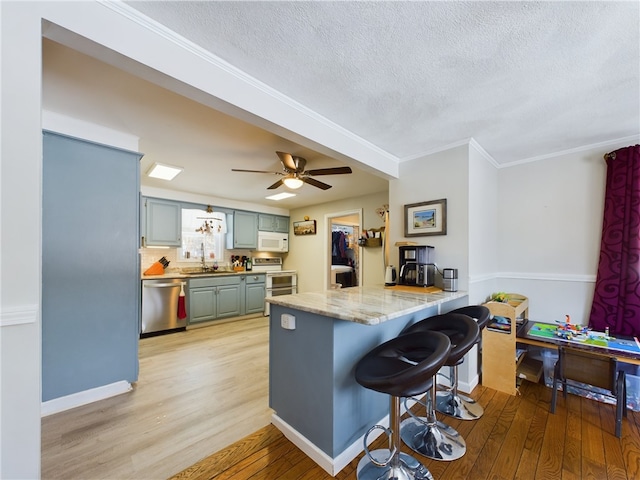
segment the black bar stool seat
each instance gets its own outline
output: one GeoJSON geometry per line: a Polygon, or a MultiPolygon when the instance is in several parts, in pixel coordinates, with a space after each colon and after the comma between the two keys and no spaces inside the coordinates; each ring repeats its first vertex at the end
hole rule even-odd
{"type": "Polygon", "coordinates": [[[434,480],[428,469],[415,458],[400,451],[400,398],[423,394],[432,387],[433,377],[444,364],[449,355],[451,344],[447,336],[438,332],[417,332],[412,334],[402,335],[386,342],[368,352],[357,364],[355,372],[356,381],[365,388],[390,395],[390,429],[378,425],[371,427],[364,438],[364,446],[366,454],[359,462],[357,470],[357,480],[381,479],[394,480],[434,480]],[[367,442],[368,436],[375,429],[383,429],[390,438],[390,448],[377,450],[370,453],[367,442]]]}
{"type": "MultiPolygon", "coordinates": [[[[457,392],[457,368],[451,368],[449,380],[451,387],[445,391],[438,392],[437,399],[437,410],[442,413],[464,420],[474,420],[482,416],[484,412],[483,408],[473,399],[457,392]]],[[[482,338],[482,332],[489,322],[491,316],[491,312],[486,306],[480,305],[470,305],[453,310],[448,313],[456,313],[466,315],[475,320],[479,329],[479,333],[475,344],[480,345],[482,338]]]]}
{"type": "MultiPolygon", "coordinates": [[[[436,382],[433,380],[430,398],[426,405],[427,417],[417,417],[409,410],[411,417],[404,420],[401,425],[401,438],[411,449],[431,459],[447,461],[458,459],[466,453],[466,445],[463,439],[455,429],[437,420],[436,416],[437,394],[436,382]]],[[[466,315],[451,313],[447,313],[422,320],[406,328],[402,333],[411,335],[417,332],[438,332],[447,335],[451,342],[452,346],[449,356],[444,365],[456,367],[462,360],[464,356],[474,345],[479,333],[479,328],[475,321],[466,315]]],[[[447,405],[449,411],[460,410],[456,394],[454,406],[447,405]]],[[[457,369],[454,378],[457,381],[457,369]]],[[[457,392],[453,383],[455,394],[457,392]]]]}

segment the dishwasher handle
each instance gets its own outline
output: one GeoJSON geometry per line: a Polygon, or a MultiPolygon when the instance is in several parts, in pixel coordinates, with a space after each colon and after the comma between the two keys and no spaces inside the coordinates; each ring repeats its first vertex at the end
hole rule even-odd
{"type": "Polygon", "coordinates": [[[186,282],[180,282],[178,283],[163,283],[149,284],[145,283],[142,285],[146,288],[159,288],[176,287],[180,287],[186,285],[186,282]]]}

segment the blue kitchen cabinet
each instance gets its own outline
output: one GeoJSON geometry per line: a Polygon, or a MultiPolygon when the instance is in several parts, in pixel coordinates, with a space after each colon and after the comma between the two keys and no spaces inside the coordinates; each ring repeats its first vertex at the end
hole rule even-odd
{"type": "Polygon", "coordinates": [[[138,347],[140,328],[140,280],[139,249],[140,227],[139,163],[141,154],[50,132],[43,131],[42,241],[42,313],[41,326],[42,398],[44,402],[123,381],[132,383],[138,380],[138,347]]]}
{"type": "Polygon", "coordinates": [[[193,288],[189,289],[189,323],[196,323],[213,320],[216,318],[216,287],[212,286],[207,287],[193,288]]]}
{"type": "Polygon", "coordinates": [[[145,205],[144,246],[160,246],[181,247],[182,219],[182,203],[173,201],[146,197],[148,198],[144,198],[145,205]]]}
{"type": "Polygon", "coordinates": [[[252,275],[248,274],[246,275],[245,296],[245,314],[250,314],[263,312],[265,307],[265,296],[266,292],[265,288],[266,276],[263,274],[252,275]]]}
{"type": "Polygon", "coordinates": [[[217,314],[216,318],[220,319],[232,317],[241,315],[242,300],[244,297],[244,277],[237,278],[236,276],[233,283],[226,282],[224,284],[217,287],[217,296],[216,300],[217,304],[217,314]]]}
{"type": "Polygon", "coordinates": [[[290,217],[276,215],[264,214],[259,214],[258,225],[258,230],[263,231],[275,232],[280,233],[288,233],[289,229],[290,217]]]}
{"type": "Polygon", "coordinates": [[[258,238],[258,213],[252,212],[235,210],[233,213],[227,216],[228,227],[227,245],[227,249],[248,249],[252,250],[257,248],[258,238]]]}
{"type": "Polygon", "coordinates": [[[245,282],[244,277],[238,274],[230,275],[218,274],[189,280],[189,324],[197,323],[242,315],[242,310],[245,294],[244,286],[245,282]]]}

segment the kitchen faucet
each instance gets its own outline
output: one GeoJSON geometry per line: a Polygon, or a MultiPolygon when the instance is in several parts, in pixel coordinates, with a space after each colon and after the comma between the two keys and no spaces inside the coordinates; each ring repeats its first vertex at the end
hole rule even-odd
{"type": "Polygon", "coordinates": [[[205,253],[204,244],[202,241],[201,246],[201,258],[202,268],[203,270],[207,270],[207,267],[205,261],[205,253]]]}

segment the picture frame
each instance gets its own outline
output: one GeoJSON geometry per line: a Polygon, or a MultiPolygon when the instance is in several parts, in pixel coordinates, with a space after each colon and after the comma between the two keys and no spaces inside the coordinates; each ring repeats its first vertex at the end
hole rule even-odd
{"type": "Polygon", "coordinates": [[[447,235],[447,216],[446,212],[447,202],[446,198],[430,201],[404,205],[405,219],[405,237],[429,236],[434,235],[447,235]]]}
{"type": "Polygon", "coordinates": [[[305,221],[293,222],[293,229],[294,235],[307,235],[316,234],[316,220],[307,220],[305,221]]]}

